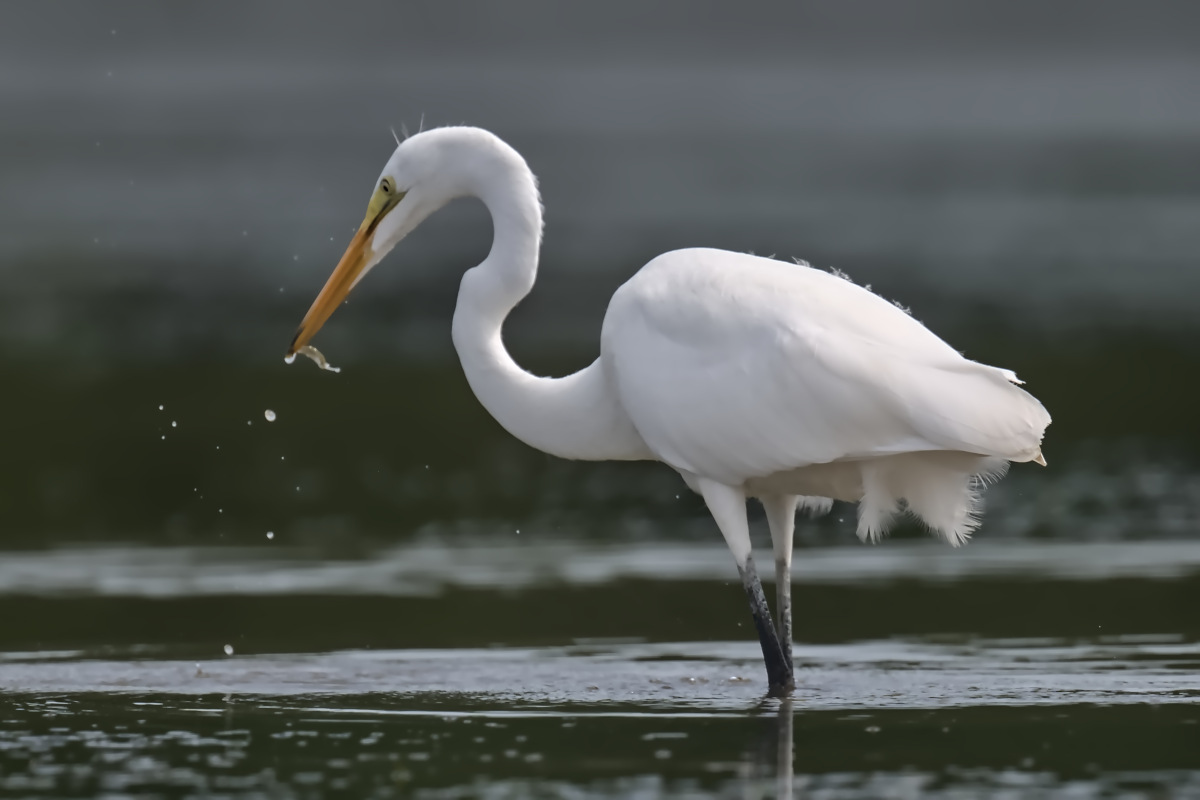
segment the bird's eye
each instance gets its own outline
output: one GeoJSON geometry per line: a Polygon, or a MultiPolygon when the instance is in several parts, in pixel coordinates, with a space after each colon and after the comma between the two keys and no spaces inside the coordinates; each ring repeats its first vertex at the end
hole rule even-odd
{"type": "Polygon", "coordinates": [[[381,182],[381,190],[386,194],[391,193],[391,185],[389,180],[385,179],[381,182]]]}

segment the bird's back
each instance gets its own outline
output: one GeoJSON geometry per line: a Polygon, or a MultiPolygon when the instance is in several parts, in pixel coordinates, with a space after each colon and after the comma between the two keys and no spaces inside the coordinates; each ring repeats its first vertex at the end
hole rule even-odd
{"type": "Polygon", "coordinates": [[[602,336],[602,359],[630,419],[657,457],[680,470],[735,485],[813,465],[884,458],[901,454],[949,450],[1016,462],[1040,459],[1040,440],[1050,418],[1039,402],[1016,385],[1012,372],[969,361],[900,308],[841,277],[802,265],[719,250],[695,249],[670,252],[654,259],[615,293],[606,316],[602,336]]]}

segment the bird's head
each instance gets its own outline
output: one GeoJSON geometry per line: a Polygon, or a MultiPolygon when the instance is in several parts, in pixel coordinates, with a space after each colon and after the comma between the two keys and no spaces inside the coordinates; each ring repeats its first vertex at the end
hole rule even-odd
{"type": "Polygon", "coordinates": [[[367,206],[366,215],[339,262],[302,321],[287,352],[289,358],[307,344],[361,279],[399,242],[433,212],[451,200],[471,191],[471,178],[475,177],[471,155],[479,150],[480,137],[485,136],[500,141],[483,130],[471,128],[442,128],[419,133],[400,142],[381,173],[367,206]]]}

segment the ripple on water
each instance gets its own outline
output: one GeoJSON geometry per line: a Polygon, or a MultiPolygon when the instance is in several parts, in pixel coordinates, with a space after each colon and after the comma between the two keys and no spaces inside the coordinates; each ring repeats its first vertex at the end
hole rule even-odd
{"type": "Polygon", "coordinates": [[[819,711],[792,704],[754,704],[733,712],[681,714],[645,712],[612,713],[568,705],[512,714],[460,695],[427,696],[417,702],[426,713],[408,714],[412,700],[389,694],[264,698],[252,696],[114,695],[100,693],[61,696],[9,694],[0,699],[0,792],[25,795],[183,793],[231,796],[286,796],[321,791],[364,797],[563,796],[623,797],[638,793],[675,797],[757,796],[778,788],[835,797],[1014,796],[1190,796],[1200,789],[1197,713],[1190,707],[1057,705],[1038,708],[964,707],[959,709],[819,711]]]}
{"type": "MultiPolygon", "coordinates": [[[[166,694],[224,694],[284,697],[302,695],[347,696],[383,692],[412,697],[452,695],[489,699],[504,708],[565,704],[631,704],[656,711],[739,711],[762,700],[762,659],[754,642],[618,643],[539,648],[467,648],[446,650],[346,651],[322,654],[237,656],[205,660],[81,658],[13,659],[0,663],[0,685],[13,692],[158,692],[166,694]]],[[[796,647],[797,697],[807,709],[899,708],[922,709],[982,705],[1028,706],[1069,703],[1191,703],[1199,697],[1200,644],[1174,636],[1141,636],[1087,640],[886,640],[796,647]]]]}
{"type": "MultiPolygon", "coordinates": [[[[219,595],[337,594],[342,595],[431,596],[451,587],[478,589],[516,589],[552,585],[598,585],[626,579],[727,581],[736,576],[728,551],[723,545],[667,542],[602,544],[574,541],[536,541],[514,546],[509,544],[421,542],[379,551],[361,559],[332,559],[310,551],[274,547],[200,548],[118,547],[7,553],[0,561],[0,595],[28,593],[162,598],[219,595]]],[[[951,582],[983,577],[1078,581],[1129,578],[1158,580],[1200,575],[1200,542],[1170,540],[1153,542],[1074,543],[1070,542],[984,541],[956,550],[934,542],[891,542],[882,547],[831,547],[800,551],[794,566],[794,580],[800,584],[857,584],[885,581],[951,582]]]]}

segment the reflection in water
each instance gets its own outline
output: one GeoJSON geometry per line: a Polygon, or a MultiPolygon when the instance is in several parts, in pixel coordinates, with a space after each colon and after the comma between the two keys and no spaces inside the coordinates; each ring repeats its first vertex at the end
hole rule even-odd
{"type": "Polygon", "coordinates": [[[776,731],[777,737],[776,758],[777,798],[789,798],[793,796],[794,749],[793,738],[794,718],[791,698],[785,698],[780,702],[777,717],[776,731]]]}
{"type": "Polygon", "coordinates": [[[360,797],[625,797],[634,794],[669,797],[755,797],[815,794],[827,797],[1010,797],[1017,791],[1068,797],[1193,795],[1200,790],[1200,739],[1195,708],[1151,706],[933,709],[887,712],[810,712],[801,706],[745,707],[736,713],[684,714],[567,705],[537,710],[490,709],[478,698],[445,695],[408,702],[384,694],[346,698],[353,706],[318,697],[282,699],[270,696],[86,695],[7,695],[0,699],[0,793],[30,797],[97,794],[248,797],[341,794],[360,797]],[[792,777],[792,736],[801,755],[800,771],[792,777]]]}

